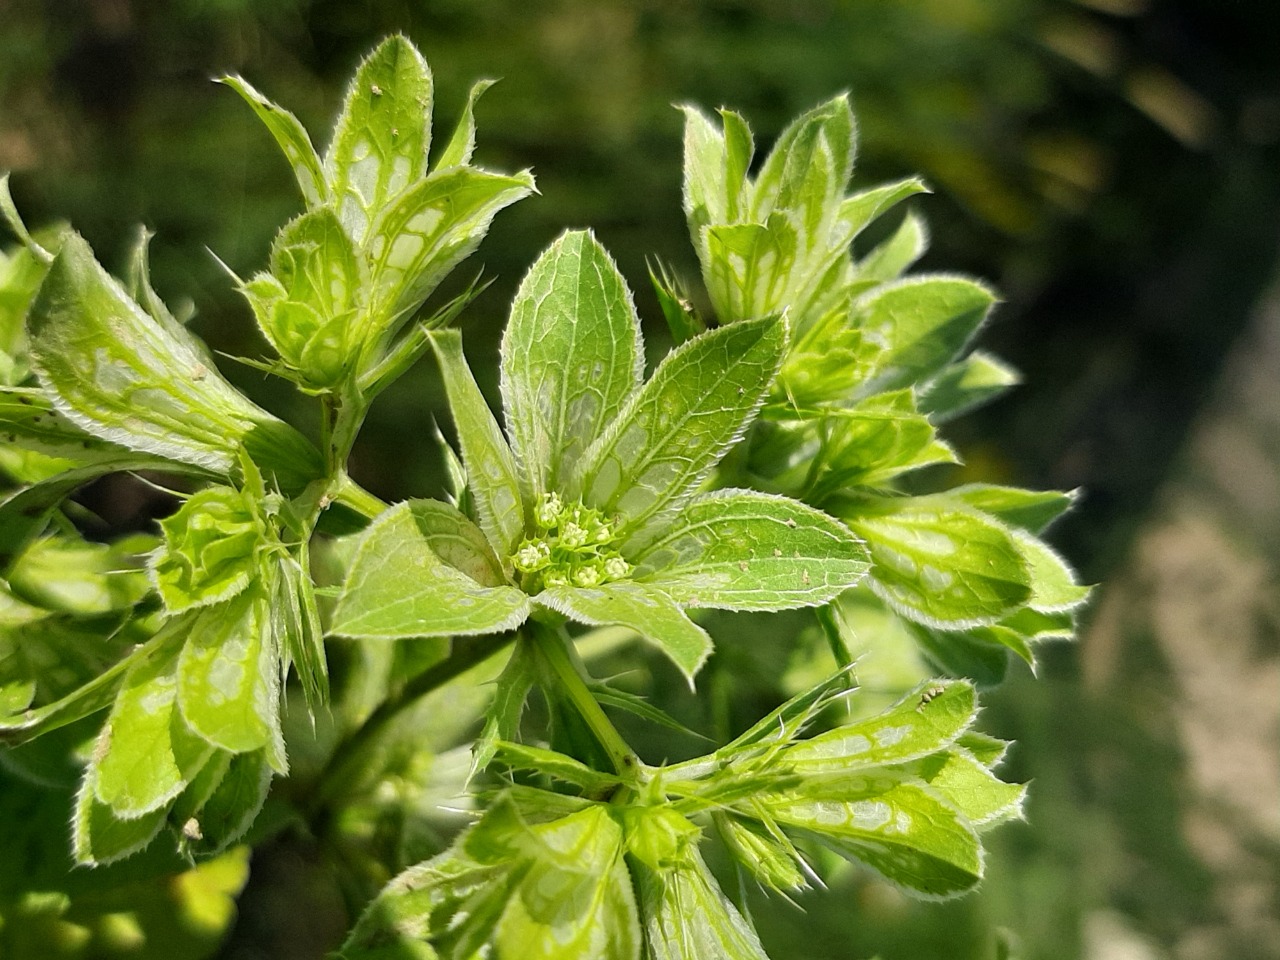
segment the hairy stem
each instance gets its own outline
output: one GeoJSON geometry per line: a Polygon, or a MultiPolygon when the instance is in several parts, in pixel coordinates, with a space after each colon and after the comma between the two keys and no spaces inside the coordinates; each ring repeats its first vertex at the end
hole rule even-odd
{"type": "Polygon", "coordinates": [[[530,620],[526,626],[527,636],[537,653],[558,683],[558,692],[566,696],[603,748],[613,766],[613,772],[626,776],[639,768],[639,760],[605,713],[584,680],[584,669],[563,627],[555,628],[530,620]]]}

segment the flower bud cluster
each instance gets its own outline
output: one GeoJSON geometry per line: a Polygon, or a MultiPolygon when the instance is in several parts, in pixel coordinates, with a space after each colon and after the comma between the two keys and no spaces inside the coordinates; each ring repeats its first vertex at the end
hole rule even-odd
{"type": "Polygon", "coordinates": [[[631,565],[614,549],[614,532],[612,526],[599,512],[580,503],[565,504],[556,493],[546,493],[534,508],[535,535],[522,540],[510,559],[521,576],[522,587],[528,592],[535,593],[545,587],[560,586],[593,587],[625,578],[631,573],[631,565]]]}

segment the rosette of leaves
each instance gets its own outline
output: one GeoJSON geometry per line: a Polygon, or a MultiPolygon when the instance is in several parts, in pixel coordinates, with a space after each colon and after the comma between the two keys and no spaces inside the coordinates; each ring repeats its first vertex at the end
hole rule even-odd
{"type": "Polygon", "coordinates": [[[427,347],[423,329],[448,323],[467,297],[425,320],[393,347],[393,341],[444,277],[480,244],[495,213],[531,193],[535,181],[527,171],[512,175],[493,173],[470,163],[475,144],[474,105],[491,81],[474,86],[456,130],[430,163],[434,85],[430,70],[416,48],[403,36],[392,36],[379,45],[359,67],[349,87],[332,141],[322,159],[298,120],[237,76],[222,79],[245,99],[274,136],[292,168],[308,209],[281,229],[272,248],[269,268],[241,285],[259,325],[281,360],[267,367],[312,392],[357,391],[366,398],[413,362],[427,347]]]}
{"type": "MultiPolygon", "coordinates": [[[[905,495],[901,478],[924,467],[958,462],[954,451],[938,436],[937,425],[998,395],[1017,380],[1011,368],[970,346],[996,299],[989,289],[971,279],[949,274],[906,274],[927,246],[927,232],[920,217],[909,212],[885,240],[857,257],[853,249],[866,227],[903,200],[927,189],[917,178],[850,192],[856,130],[847,98],[841,95],[805,113],[787,126],[753,176],[753,138],[745,119],[723,110],[718,125],[694,108],[686,108],[684,206],[715,318],[725,327],[780,312],[789,318],[791,335],[779,376],[749,440],[746,474],[751,484],[797,497],[840,518],[867,543],[873,565],[863,587],[912,625],[931,660],[947,671],[993,683],[1002,678],[1010,650],[1033,665],[1035,641],[1074,635],[1074,612],[1088,596],[1068,565],[1038,537],[1047,523],[1070,506],[1073,495],[982,485],[918,496],[905,495]]],[[[705,326],[677,286],[666,277],[654,277],[664,311],[677,336],[705,326]]]]}
{"type": "Polygon", "coordinates": [[[334,614],[333,632],[359,638],[481,634],[513,629],[529,618],[624,625],[660,647],[691,680],[711,650],[711,639],[684,611],[690,608],[772,610],[824,604],[863,577],[868,565],[863,545],[842,524],[794,500],[749,490],[703,490],[724,453],[739,439],[769,390],[785,350],[786,326],[775,317],[737,323],[692,339],[666,357],[645,382],[638,320],[624,279],[592,235],[579,232],[560,237],[536,262],[517,293],[503,341],[501,387],[506,417],[505,434],[489,410],[466,364],[456,331],[433,335],[460,441],[465,488],[455,507],[429,500],[400,504],[373,522],[358,546],[334,614]]]}
{"type": "MultiPolygon", "coordinates": [[[[959,680],[925,685],[885,712],[802,738],[815,717],[850,690],[848,672],[842,672],[780,707],[716,753],[669,767],[644,769],[641,784],[628,791],[616,779],[609,803],[524,787],[508,788],[449,850],[406,871],[390,883],[368,908],[340,954],[350,960],[381,956],[470,957],[487,950],[497,958],[538,956],[566,960],[693,960],[706,957],[761,960],[767,956],[746,914],[726,896],[699,853],[706,836],[719,835],[735,863],[771,891],[792,895],[817,878],[814,844],[872,869],[914,896],[940,899],[970,891],[982,875],[981,831],[1020,814],[1024,787],[1003,782],[992,771],[1006,745],[971,730],[977,705],[973,686],[959,680]]],[[[538,771],[589,793],[612,779],[562,754],[503,742],[497,752],[514,767],[538,771]]]]}

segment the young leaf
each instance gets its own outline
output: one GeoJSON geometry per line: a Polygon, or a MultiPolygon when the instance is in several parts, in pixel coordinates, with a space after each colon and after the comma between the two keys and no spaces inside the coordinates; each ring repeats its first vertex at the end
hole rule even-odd
{"type": "Polygon", "coordinates": [[[840,726],[789,746],[784,753],[784,762],[804,777],[844,774],[861,768],[900,763],[935,753],[951,743],[970,726],[976,715],[976,698],[972,685],[959,681],[932,681],[919,687],[889,710],[869,718],[840,726]]]}
{"type": "Polygon", "coordinates": [[[933,899],[955,896],[971,890],[983,876],[982,848],[972,828],[955,809],[943,802],[924,785],[886,774],[807,783],[785,798],[764,797],[758,802],[781,827],[808,835],[845,857],[865,864],[911,893],[933,899]]]}
{"type": "Polygon", "coordinates": [[[334,140],[325,157],[324,166],[343,224],[358,242],[363,239],[370,225],[391,200],[424,176],[430,142],[433,87],[430,70],[415,47],[404,36],[395,35],[382,42],[359,67],[349,87],[335,130],[334,140]]]}
{"type": "Polygon", "coordinates": [[[259,571],[259,552],[265,543],[266,531],[257,515],[254,502],[247,493],[229,487],[212,486],[196,492],[175,513],[159,522],[165,539],[153,557],[151,568],[152,578],[170,614],[227,600],[244,590],[259,571]]]}
{"type": "Polygon", "coordinates": [[[536,603],[581,623],[592,625],[621,625],[633,629],[664,652],[691,682],[712,650],[712,642],[704,630],[689,619],[677,604],[660,589],[635,582],[621,581],[594,588],[566,587],[551,587],[537,594],[536,603]]]}
{"type": "Polygon", "coordinates": [[[527,173],[505,176],[470,167],[454,167],[433,173],[410,188],[377,219],[363,245],[369,251],[373,286],[371,316],[388,334],[398,328],[457,264],[475,251],[496,213],[533,192],[534,179],[527,173]]]}
{"type": "Polygon", "coordinates": [[[118,818],[133,819],[162,808],[177,797],[212,755],[213,748],[188,729],[176,707],[178,657],[171,647],[157,647],[153,656],[139,660],[128,671],[110,714],[96,742],[93,757],[85,776],[98,800],[109,807],[118,818]]]}
{"type": "Polygon", "coordinates": [[[533,501],[549,490],[575,500],[580,492],[565,482],[590,444],[618,415],[625,402],[641,385],[644,361],[639,324],[630,291],[610,256],[588,231],[564,233],[534,264],[516,294],[502,346],[502,394],[511,444],[531,488],[525,492],[533,501]]]}
{"type": "Polygon", "coordinates": [[[910,386],[918,380],[935,373],[957,356],[985,320],[996,298],[990,291],[972,280],[946,276],[917,276],[878,287],[855,304],[854,310],[867,336],[891,344],[887,353],[881,356],[873,383],[863,388],[867,393],[910,386]]]}
{"type": "Polygon", "coordinates": [[[537,672],[527,644],[517,642],[512,651],[511,656],[496,681],[493,697],[486,712],[484,726],[472,746],[472,775],[485,770],[497,751],[499,742],[517,740],[527,697],[537,678],[537,672]]]}
{"type": "Polygon", "coordinates": [[[266,800],[272,777],[272,766],[264,749],[248,753],[241,753],[230,757],[225,772],[208,798],[200,806],[193,818],[196,822],[188,828],[187,820],[177,825],[186,834],[196,834],[188,839],[190,849],[202,856],[211,856],[224,850],[243,836],[253,823],[266,800]]]}
{"type": "Polygon", "coordinates": [[[653,585],[682,605],[742,610],[774,610],[823,604],[858,582],[871,566],[864,545],[841,524],[816,510],[790,499],[744,490],[721,490],[695,497],[674,517],[666,534],[636,556],[636,579],[653,585]]]}
{"type": "Polygon", "coordinates": [[[482,80],[472,86],[466,105],[449,142],[436,160],[434,168],[441,170],[469,164],[475,145],[475,132],[474,108],[479,99],[496,81],[492,80],[482,80]]]}
{"type": "Polygon", "coordinates": [[[567,783],[573,784],[589,792],[596,792],[618,786],[622,781],[618,776],[595,770],[578,760],[553,750],[499,739],[494,745],[496,759],[514,770],[531,771],[567,783]]]}
{"type": "Polygon", "coordinates": [[[1013,534],[1029,570],[1032,592],[1028,605],[1032,610],[1042,613],[1055,613],[1075,609],[1088,599],[1090,588],[1076,583],[1074,573],[1064,559],[1040,539],[1025,531],[1014,529],[1013,534]]]}
{"type": "Polygon", "coordinates": [[[143,849],[156,837],[166,824],[167,811],[164,807],[131,819],[122,819],[113,812],[111,808],[97,799],[93,786],[87,777],[77,793],[72,825],[72,856],[77,864],[87,866],[102,866],[125,858],[143,849]]]}
{"type": "Polygon", "coordinates": [[[318,157],[308,134],[294,115],[266,98],[241,77],[227,76],[217,80],[235,91],[246,101],[273,136],[289,163],[307,206],[316,207],[329,200],[329,189],[318,157]]]}
{"type": "Polygon", "coordinates": [[[987,484],[971,484],[948,490],[948,495],[986,513],[991,514],[1012,527],[1024,530],[1035,535],[1043,533],[1053,521],[1073,507],[1080,491],[1037,491],[987,484]]]}
{"type": "Polygon", "coordinates": [[[935,423],[942,423],[969,412],[997,397],[1022,381],[1018,372],[995,356],[980,350],[976,350],[964,359],[948,365],[921,386],[919,401],[921,410],[928,414],[935,423]]]}
{"type": "Polygon", "coordinates": [[[228,475],[234,471],[242,445],[276,476],[282,488],[293,493],[323,471],[317,453],[300,434],[248,401],[206,364],[207,357],[189,333],[157,323],[99,266],[87,244],[76,234],[68,234],[29,313],[33,362],[62,413],[86,431],[127,448],[228,475]]]}
{"type": "Polygon", "coordinates": [[[986,827],[1008,819],[1021,816],[1026,790],[1025,785],[1007,783],[1000,780],[983,764],[966,750],[953,748],[922,759],[911,765],[911,772],[928,783],[959,810],[972,825],[986,827]]]}
{"type": "Polygon", "coordinates": [[[584,456],[581,476],[585,502],[607,515],[619,515],[619,538],[644,532],[646,522],[675,505],[697,485],[739,437],[762,400],[780,364],[786,339],[785,323],[775,318],[739,322],[707,333],[670,352],[641,390],[634,394],[612,424],[584,456]]]}
{"type": "Polygon", "coordinates": [[[512,452],[472,375],[463,354],[461,337],[457,331],[437,331],[431,338],[439,362],[467,469],[468,488],[474,500],[481,528],[498,554],[505,557],[513,553],[523,533],[525,521],[520,479],[512,452]]]}
{"type": "Polygon", "coordinates": [[[526,594],[510,585],[485,586],[444,560],[435,552],[429,525],[425,530],[408,504],[401,504],[387,511],[371,524],[359,543],[333,617],[332,633],[371,640],[421,636],[471,635],[504,631],[518,626],[527,616],[531,605],[526,594]]]}
{"type": "Polygon", "coordinates": [[[946,632],[912,623],[912,632],[928,660],[939,670],[951,676],[967,678],[980,688],[991,688],[1002,683],[1008,671],[1010,647],[1001,641],[1010,640],[1025,645],[1025,641],[1012,631],[1006,631],[987,637],[981,635],[981,628],[971,628],[963,632],[946,632]]]}
{"type": "Polygon", "coordinates": [[[769,960],[752,926],[725,896],[695,847],[687,846],[676,860],[665,863],[656,871],[643,864],[633,869],[651,960],[688,960],[692,958],[717,958],[721,960],[769,960]]]}
{"type": "Polygon", "coordinates": [[[923,220],[913,212],[908,212],[895,232],[858,262],[855,272],[859,281],[881,283],[896,279],[924,253],[928,245],[928,232],[923,220]]]}
{"type": "Polygon", "coordinates": [[[1027,601],[1031,597],[1028,569],[1009,530],[986,516],[944,496],[863,500],[835,511],[867,544],[872,557],[871,589],[901,615],[921,623],[956,628],[992,623],[1027,601]]]}
{"type": "Polygon", "coordinates": [[[233,753],[253,752],[279,740],[279,652],[270,617],[271,588],[260,582],[225,603],[202,609],[193,619],[178,665],[178,703],[187,725],[212,745],[233,753]]]}

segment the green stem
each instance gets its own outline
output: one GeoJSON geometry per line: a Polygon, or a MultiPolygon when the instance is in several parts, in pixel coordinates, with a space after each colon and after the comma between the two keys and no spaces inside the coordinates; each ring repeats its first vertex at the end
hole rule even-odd
{"type": "Polygon", "coordinates": [[[625,776],[639,769],[639,759],[610,720],[586,684],[584,678],[585,671],[570,640],[562,628],[554,628],[531,619],[525,629],[530,642],[558,682],[560,692],[568,698],[607,754],[614,768],[614,772],[625,776]]]}
{"type": "Polygon", "coordinates": [[[363,488],[342,471],[339,475],[337,482],[330,494],[332,502],[342,504],[368,519],[372,520],[388,509],[388,504],[363,488]]]}
{"type": "Polygon", "coordinates": [[[333,801],[358,780],[362,765],[368,761],[372,747],[397,717],[420,699],[484,661],[511,643],[516,634],[509,632],[473,639],[469,639],[447,659],[418,675],[390,696],[371,713],[364,723],[353,731],[337,746],[315,784],[307,808],[307,818],[315,825],[333,805],[333,801]]]}

